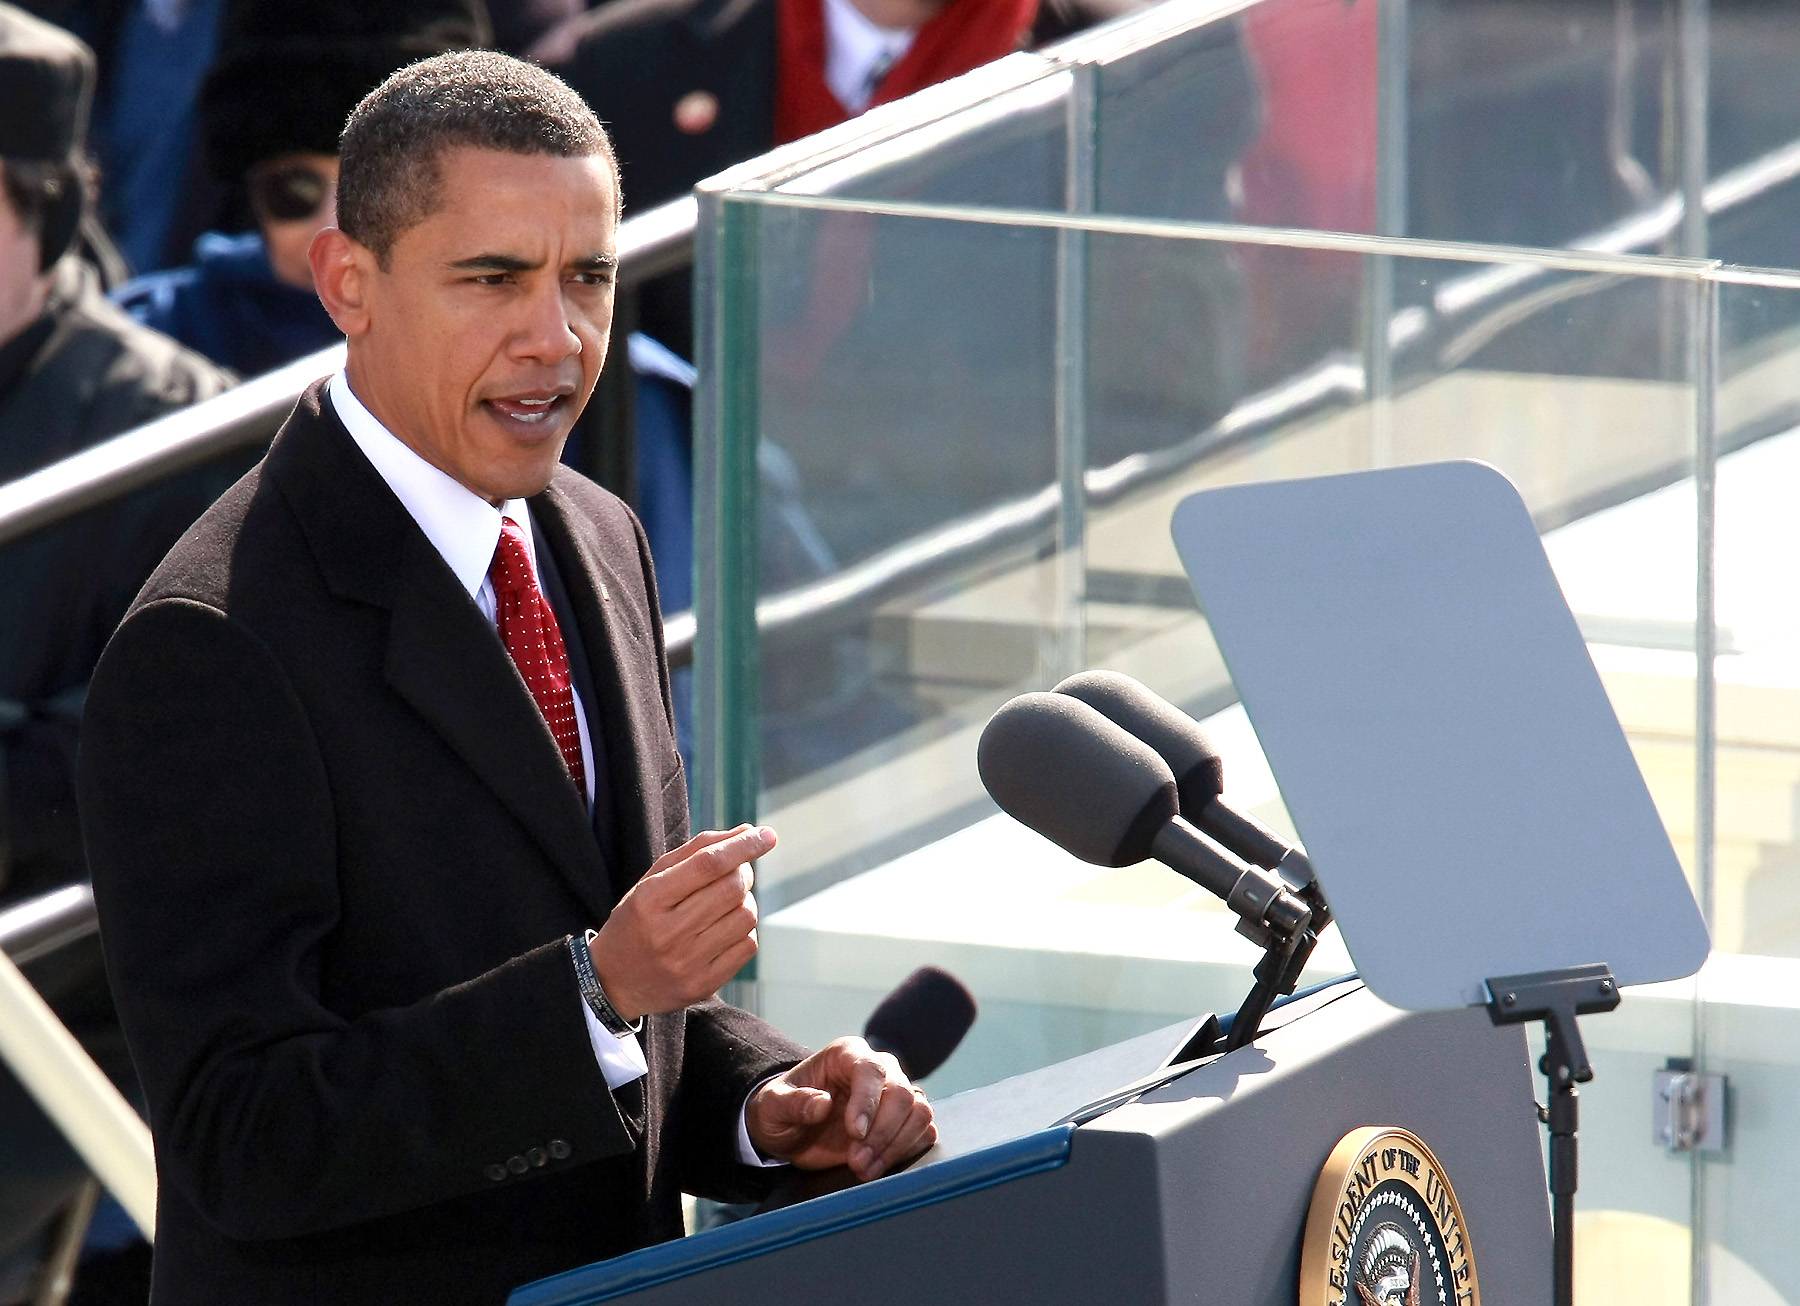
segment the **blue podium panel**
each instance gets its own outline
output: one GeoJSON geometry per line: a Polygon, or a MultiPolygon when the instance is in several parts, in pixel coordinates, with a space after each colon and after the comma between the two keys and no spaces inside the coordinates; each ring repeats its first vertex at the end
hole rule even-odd
{"type": "MultiPolygon", "coordinates": [[[[1239,1051],[1214,1059],[1079,1125],[1035,1128],[1021,1138],[921,1165],[902,1174],[534,1284],[514,1292],[511,1306],[581,1306],[602,1302],[789,1306],[800,1300],[871,1306],[917,1302],[1218,1303],[1222,1306],[1291,1306],[1296,1299],[1302,1233],[1320,1169],[1343,1136],[1365,1125],[1401,1126],[1422,1138],[1443,1164],[1460,1196],[1487,1306],[1544,1306],[1549,1300],[1549,1222],[1530,1069],[1521,1031],[1494,1028],[1479,1011],[1404,1013],[1349,984],[1239,1051]]],[[[993,1119],[1011,1102],[1043,1101],[1042,1086],[1069,1072],[1065,1114],[1094,1098],[1092,1059],[1085,1064],[1037,1071],[1035,1094],[1009,1082],[946,1100],[941,1115],[952,1133],[958,1120],[993,1119]]]]}
{"type": "Polygon", "coordinates": [[[510,1306],[582,1306],[626,1298],[644,1300],[635,1294],[821,1240],[841,1237],[864,1225],[895,1218],[916,1208],[953,1201],[1063,1166],[1067,1159],[1073,1126],[1062,1125],[939,1164],[913,1169],[877,1184],[856,1188],[748,1219],[680,1242],[665,1244],[523,1287],[509,1297],[510,1306]]]}

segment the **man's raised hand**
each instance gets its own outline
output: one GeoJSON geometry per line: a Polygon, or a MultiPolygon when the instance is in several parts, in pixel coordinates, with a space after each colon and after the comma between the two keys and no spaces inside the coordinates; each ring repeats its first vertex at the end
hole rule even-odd
{"type": "Polygon", "coordinates": [[[900,1069],[894,1056],[875,1052],[859,1037],[838,1038],[793,1068],[758,1087],[747,1104],[745,1121],[752,1143],[764,1156],[810,1170],[847,1164],[859,1180],[871,1180],[914,1158],[935,1144],[937,1135],[931,1106],[900,1069]]]}
{"type": "Polygon", "coordinates": [[[756,954],[757,909],[751,890],[753,876],[749,863],[775,847],[776,834],[767,827],[743,825],[728,831],[703,831],[657,860],[646,875],[625,894],[589,946],[595,970],[609,1001],[625,1020],[635,1020],[642,1014],[673,1011],[710,997],[756,954]]]}

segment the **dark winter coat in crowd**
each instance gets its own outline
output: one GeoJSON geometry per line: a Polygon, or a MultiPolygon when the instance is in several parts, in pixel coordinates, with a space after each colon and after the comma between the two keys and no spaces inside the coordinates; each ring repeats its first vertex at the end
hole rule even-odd
{"type": "MultiPolygon", "coordinates": [[[[184,475],[0,546],[0,799],[0,902],[84,878],[72,793],[73,756],[81,693],[108,637],[151,570],[228,480],[203,473],[184,475]]],[[[62,260],[45,314],[0,348],[0,484],[229,388],[230,374],[133,321],[101,296],[92,269],[71,256],[62,260]]]]}
{"type": "MultiPolygon", "coordinates": [[[[109,636],[145,579],[179,536],[229,481],[234,468],[190,472],[0,545],[0,906],[86,879],[73,782],[78,727],[88,679],[109,636]]],[[[209,362],[130,320],[102,296],[92,269],[72,254],[61,260],[46,312],[0,348],[0,484],[225,390],[233,378],[209,362]]],[[[9,1074],[0,1076],[0,1278],[17,1265],[21,1239],[30,1238],[74,1195],[87,1169],[9,1074]]],[[[132,1092],[131,1069],[106,989],[97,938],[59,949],[27,967],[28,977],[114,1081],[132,1092]]]]}
{"type": "Polygon", "coordinates": [[[114,294],[114,300],[138,321],[169,336],[216,363],[248,378],[340,341],[342,337],[311,289],[299,289],[275,278],[260,234],[229,235],[209,233],[197,241],[192,265],[136,278],[114,294]]]}

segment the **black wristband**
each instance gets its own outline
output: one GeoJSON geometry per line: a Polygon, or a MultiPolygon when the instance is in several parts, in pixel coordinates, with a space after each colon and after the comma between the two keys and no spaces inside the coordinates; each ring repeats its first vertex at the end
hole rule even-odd
{"type": "Polygon", "coordinates": [[[642,1016],[635,1023],[626,1021],[608,999],[593,967],[590,949],[591,941],[598,935],[596,930],[587,930],[585,937],[567,936],[581,995],[600,1024],[616,1037],[634,1036],[641,1033],[644,1023],[642,1016]]]}

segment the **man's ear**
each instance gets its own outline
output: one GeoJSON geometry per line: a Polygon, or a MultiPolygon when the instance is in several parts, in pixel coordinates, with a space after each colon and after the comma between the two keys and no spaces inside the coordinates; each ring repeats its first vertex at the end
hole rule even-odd
{"type": "Polygon", "coordinates": [[[374,266],[374,254],[335,227],[324,227],[313,238],[308,253],[315,289],[324,308],[342,334],[353,339],[366,331],[369,323],[368,295],[374,266]]]}

